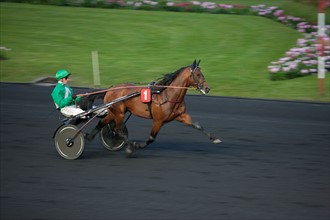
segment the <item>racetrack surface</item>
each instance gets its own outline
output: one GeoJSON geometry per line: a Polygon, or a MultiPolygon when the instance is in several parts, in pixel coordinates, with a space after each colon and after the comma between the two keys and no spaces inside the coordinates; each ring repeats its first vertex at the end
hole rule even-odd
{"type": "MultiPolygon", "coordinates": [[[[217,135],[223,142],[217,145],[213,144],[200,132],[176,122],[170,123],[163,127],[155,143],[138,152],[135,158],[126,158],[125,151],[111,152],[105,149],[97,138],[91,142],[86,142],[85,150],[81,158],[72,161],[61,158],[56,151],[52,134],[60,124],[59,113],[55,111],[50,95],[52,87],[23,84],[0,83],[1,123],[0,132],[1,186],[0,197],[1,213],[0,220],[26,219],[117,219],[243,219],[324,220],[329,219],[330,197],[329,185],[330,145],[329,104],[246,99],[190,95],[186,97],[188,111],[194,120],[200,122],[205,129],[217,135]]],[[[152,121],[132,117],[127,123],[130,139],[143,141],[148,137],[152,121]]],[[[85,88],[75,88],[79,92],[87,92],[85,88]]]]}

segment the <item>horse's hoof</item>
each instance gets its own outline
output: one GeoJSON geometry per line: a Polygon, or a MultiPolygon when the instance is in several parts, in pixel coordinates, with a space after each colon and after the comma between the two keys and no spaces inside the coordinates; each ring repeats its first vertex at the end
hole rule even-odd
{"type": "Polygon", "coordinates": [[[130,158],[134,155],[135,143],[133,144],[129,144],[126,149],[126,155],[129,159],[130,158]]]}
{"type": "Polygon", "coordinates": [[[126,157],[128,158],[132,157],[133,153],[133,151],[131,149],[127,148],[126,148],[126,157]]]}
{"type": "Polygon", "coordinates": [[[217,144],[223,142],[221,140],[217,138],[218,139],[214,139],[213,142],[215,144],[217,144]]]}

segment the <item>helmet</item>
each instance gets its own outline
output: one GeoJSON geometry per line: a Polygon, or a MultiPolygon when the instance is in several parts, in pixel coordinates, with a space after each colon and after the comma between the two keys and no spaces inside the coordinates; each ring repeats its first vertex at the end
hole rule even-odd
{"type": "Polygon", "coordinates": [[[57,80],[59,80],[66,77],[70,75],[70,73],[69,73],[65,70],[59,70],[56,72],[56,76],[55,76],[57,80]]]}

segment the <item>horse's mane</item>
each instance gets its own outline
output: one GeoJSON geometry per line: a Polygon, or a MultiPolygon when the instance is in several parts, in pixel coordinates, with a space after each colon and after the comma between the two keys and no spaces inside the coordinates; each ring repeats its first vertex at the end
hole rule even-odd
{"type": "Polygon", "coordinates": [[[182,67],[176,71],[172,73],[168,73],[163,75],[163,77],[158,80],[156,84],[159,85],[163,86],[167,86],[171,84],[174,79],[179,75],[181,71],[187,67],[182,67]]]}

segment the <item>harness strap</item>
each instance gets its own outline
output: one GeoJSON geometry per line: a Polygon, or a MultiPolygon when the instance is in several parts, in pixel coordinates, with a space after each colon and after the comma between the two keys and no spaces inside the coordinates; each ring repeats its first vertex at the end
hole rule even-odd
{"type": "Polygon", "coordinates": [[[152,101],[148,103],[147,104],[150,116],[150,119],[153,119],[152,108],[151,110],[152,101]]]}

